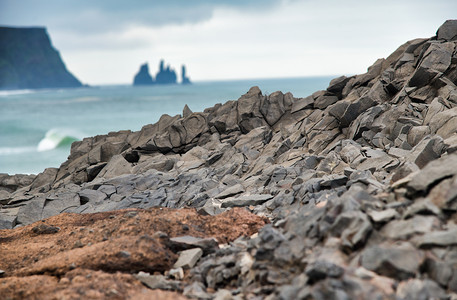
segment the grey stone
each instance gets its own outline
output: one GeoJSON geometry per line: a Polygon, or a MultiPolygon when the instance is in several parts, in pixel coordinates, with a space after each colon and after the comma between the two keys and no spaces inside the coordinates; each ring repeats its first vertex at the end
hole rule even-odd
{"type": "Polygon", "coordinates": [[[295,100],[292,105],[291,109],[291,113],[294,113],[304,109],[311,108],[313,107],[314,100],[312,96],[309,96],[305,98],[300,98],[295,100]]]}
{"type": "Polygon", "coordinates": [[[412,218],[405,220],[395,220],[391,221],[382,228],[380,232],[383,236],[393,239],[410,239],[413,235],[426,233],[434,229],[434,227],[438,227],[440,222],[436,217],[432,216],[425,216],[417,215],[412,218]]]}
{"type": "Polygon", "coordinates": [[[40,218],[44,219],[65,212],[69,212],[70,209],[80,207],[81,203],[79,196],[75,193],[71,192],[62,192],[64,193],[59,193],[46,198],[45,204],[40,218]]]}
{"type": "Polygon", "coordinates": [[[167,280],[165,276],[161,275],[150,275],[149,273],[143,272],[139,272],[135,277],[141,282],[145,285],[151,289],[171,290],[175,291],[179,291],[180,289],[180,282],[178,281],[173,281],[167,280]]]}
{"type": "Polygon", "coordinates": [[[36,197],[31,200],[24,206],[22,206],[19,210],[17,217],[17,223],[25,225],[38,221],[42,219],[42,214],[46,199],[43,197],[36,197]]]}
{"type": "Polygon", "coordinates": [[[237,184],[233,186],[227,188],[217,195],[216,194],[215,198],[220,199],[222,199],[242,193],[246,190],[245,189],[242,184],[237,184]]]}
{"type": "Polygon", "coordinates": [[[399,280],[403,280],[409,278],[414,277],[418,271],[421,264],[424,259],[424,255],[419,251],[414,248],[410,243],[404,243],[403,244],[386,246],[373,246],[363,250],[360,258],[360,262],[363,267],[382,275],[395,278],[399,280]]]}
{"type": "Polygon", "coordinates": [[[205,286],[200,282],[193,282],[193,283],[185,287],[183,291],[183,295],[190,298],[201,299],[212,299],[211,295],[205,291],[205,286]]]}
{"type": "Polygon", "coordinates": [[[423,280],[419,279],[412,279],[407,281],[402,282],[398,285],[396,294],[400,299],[411,300],[418,300],[441,299],[449,299],[444,290],[435,282],[431,280],[427,279],[423,280]]]}
{"type": "Polygon", "coordinates": [[[193,113],[191,109],[190,111],[190,109],[186,103],[185,106],[184,106],[182,114],[183,118],[187,118],[188,117],[193,113]]]}
{"type": "Polygon", "coordinates": [[[324,109],[338,101],[338,97],[337,96],[329,95],[322,95],[317,98],[314,103],[314,107],[320,109],[324,109]]]}
{"type": "Polygon", "coordinates": [[[198,247],[202,249],[206,254],[214,251],[219,248],[217,240],[213,238],[199,238],[191,236],[181,236],[177,237],[170,238],[170,246],[179,250],[194,248],[198,247]]]}
{"type": "Polygon", "coordinates": [[[187,269],[192,268],[201,257],[203,253],[202,249],[198,248],[195,248],[186,250],[180,252],[178,259],[174,265],[173,268],[178,268],[182,267],[183,269],[187,269]]]}
{"type": "Polygon", "coordinates": [[[415,244],[416,244],[420,247],[446,246],[457,245],[457,229],[452,229],[445,231],[436,231],[425,233],[424,235],[416,237],[414,240],[415,244]]]}
{"type": "Polygon", "coordinates": [[[107,195],[104,193],[100,191],[96,190],[85,189],[78,192],[78,194],[80,199],[81,205],[85,204],[89,202],[93,204],[99,204],[105,200],[106,198],[107,200],[107,195]]]}
{"type": "Polygon", "coordinates": [[[439,28],[437,31],[436,36],[437,34],[437,39],[441,40],[452,41],[457,40],[457,20],[446,20],[439,28]]]}
{"type": "Polygon", "coordinates": [[[132,168],[131,164],[127,161],[125,159],[122,155],[114,155],[109,161],[107,165],[99,172],[96,178],[102,178],[109,179],[125,174],[130,174],[132,170],[132,168]]]}
{"type": "Polygon", "coordinates": [[[338,216],[330,229],[330,233],[334,236],[341,237],[343,246],[350,249],[359,247],[363,245],[366,241],[368,237],[372,230],[372,226],[366,215],[360,211],[346,211],[338,215],[338,216]]]}
{"type": "Polygon", "coordinates": [[[254,194],[250,195],[244,194],[243,195],[237,198],[232,197],[224,199],[221,206],[222,208],[233,207],[244,207],[252,205],[259,205],[273,198],[273,196],[269,194],[254,194]]]}
{"type": "Polygon", "coordinates": [[[337,78],[331,80],[327,89],[327,91],[340,96],[344,88],[351,78],[349,78],[345,76],[341,76],[337,78]]]}
{"type": "Polygon", "coordinates": [[[391,220],[392,219],[401,217],[395,209],[387,209],[382,211],[370,210],[366,213],[374,222],[379,223],[384,223],[391,220]]]}
{"type": "Polygon", "coordinates": [[[321,280],[327,277],[338,277],[342,276],[344,272],[343,268],[331,262],[324,260],[319,260],[313,263],[312,263],[307,266],[305,271],[307,276],[308,276],[311,283],[321,280]]]}
{"type": "Polygon", "coordinates": [[[407,186],[410,194],[418,193],[427,191],[432,184],[435,184],[441,180],[447,177],[457,174],[457,168],[454,166],[457,166],[457,155],[448,155],[447,157],[443,157],[430,162],[418,173],[414,175],[408,183],[407,186]]]}
{"type": "Polygon", "coordinates": [[[263,99],[260,107],[260,111],[269,125],[272,126],[282,117],[286,110],[286,107],[284,101],[284,96],[282,92],[275,92],[263,99]]]}
{"type": "Polygon", "coordinates": [[[0,213],[0,229],[11,229],[15,227],[16,225],[17,220],[17,216],[5,215],[7,214],[0,213]]]}

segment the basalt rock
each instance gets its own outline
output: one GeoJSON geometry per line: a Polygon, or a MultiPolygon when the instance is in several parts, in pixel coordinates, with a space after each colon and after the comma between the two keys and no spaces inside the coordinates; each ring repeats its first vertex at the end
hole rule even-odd
{"type": "MultiPolygon", "coordinates": [[[[289,93],[276,92],[265,96],[258,87],[253,87],[236,101],[229,101],[196,113],[184,108],[182,116],[162,116],[157,123],[145,126],[138,132],[124,131],[88,138],[73,144],[68,160],[57,169],[49,169],[20,183],[20,177],[0,176],[0,226],[22,231],[29,224],[63,212],[112,214],[114,219],[121,218],[127,232],[146,230],[140,221],[145,209],[163,209],[164,219],[170,208],[178,209],[171,216],[178,218],[179,235],[172,235],[165,226],[144,241],[138,237],[123,241],[102,240],[111,250],[104,252],[103,246],[88,245],[89,241],[75,229],[71,254],[61,254],[69,263],[51,268],[52,260],[41,261],[41,255],[27,274],[71,274],[71,266],[105,270],[106,266],[88,258],[79,260],[74,255],[87,248],[87,255],[105,254],[107,260],[125,263],[119,270],[126,273],[149,269],[146,279],[164,289],[172,289],[193,297],[208,298],[216,297],[306,299],[403,299],[456,297],[457,267],[456,241],[457,183],[457,85],[457,69],[455,21],[448,21],[440,28],[436,37],[412,40],[402,45],[387,58],[377,60],[364,74],[333,79],[327,89],[302,98],[295,98],[289,93]],[[208,229],[204,224],[182,214],[180,208],[194,208],[202,218],[225,216],[219,223],[211,223],[211,229],[220,234],[217,245],[201,233],[208,229]],[[150,260],[142,263],[134,249],[140,244],[158,253],[139,253],[150,260]],[[255,217],[247,211],[269,219],[271,224],[260,229],[255,217]],[[245,236],[237,238],[225,226],[242,228],[245,236]],[[173,268],[178,251],[189,251],[183,254],[184,263],[173,268]],[[153,261],[169,262],[153,274],[153,261]],[[165,261],[163,250],[171,249],[173,260],[165,261]],[[119,209],[134,209],[119,216],[119,209]],[[126,249],[114,251],[120,244],[126,249]]],[[[59,225],[60,232],[38,235],[42,239],[61,235],[65,228],[59,225]]],[[[108,217],[101,232],[109,233],[112,226],[108,217]]],[[[7,279],[13,270],[0,265],[7,279]]]]}

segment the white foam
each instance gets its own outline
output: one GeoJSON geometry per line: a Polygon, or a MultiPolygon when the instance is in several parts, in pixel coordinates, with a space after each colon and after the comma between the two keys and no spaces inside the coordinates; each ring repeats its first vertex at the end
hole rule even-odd
{"type": "Polygon", "coordinates": [[[0,155],[9,155],[25,153],[37,151],[35,147],[0,147],[0,155]]]}
{"type": "Polygon", "coordinates": [[[83,135],[80,133],[70,129],[50,129],[46,134],[44,138],[38,143],[37,149],[39,152],[53,150],[61,145],[70,144],[74,141],[82,139],[83,135]]]}

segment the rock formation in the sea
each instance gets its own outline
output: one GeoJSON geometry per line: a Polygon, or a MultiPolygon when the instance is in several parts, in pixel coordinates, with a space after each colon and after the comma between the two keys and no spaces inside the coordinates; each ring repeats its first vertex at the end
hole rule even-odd
{"type": "MultiPolygon", "coordinates": [[[[159,69],[154,80],[150,74],[147,63],[141,65],[139,72],[135,75],[133,85],[143,85],[164,84],[177,84],[177,76],[175,70],[170,67],[170,65],[165,66],[164,60],[160,61],[159,69]]],[[[182,67],[182,79],[181,84],[191,84],[190,80],[186,74],[186,69],[184,65],[182,67]]]]}
{"type": "Polygon", "coordinates": [[[61,58],[59,53],[52,45],[45,28],[38,27],[34,28],[20,28],[0,27],[0,89],[31,89],[81,87],[81,82],[67,70],[61,58]]]}
{"type": "Polygon", "coordinates": [[[160,62],[158,74],[157,72],[155,82],[158,84],[176,84],[177,80],[177,76],[175,71],[169,66],[171,65],[164,66],[164,60],[161,60],[160,62]]]}
{"type": "Polygon", "coordinates": [[[0,294],[12,298],[16,295],[43,294],[44,284],[58,295],[95,295],[100,298],[116,295],[135,298],[141,292],[139,281],[150,288],[176,292],[192,298],[207,299],[456,299],[457,295],[457,61],[456,20],[443,23],[435,37],[406,42],[387,58],[377,60],[365,74],[339,77],[331,81],[327,89],[302,98],[280,92],[265,95],[255,86],[240,98],[196,113],[185,107],[182,116],[162,116],[157,123],[145,126],[138,132],[122,131],[89,138],[73,143],[70,156],[59,168],[50,168],[35,176],[0,175],[0,227],[16,229],[0,230],[0,270],[0,294]]]}
{"type": "Polygon", "coordinates": [[[149,72],[149,68],[147,63],[141,65],[139,72],[135,75],[133,85],[149,85],[154,84],[153,78],[151,76],[149,72]]]}
{"type": "Polygon", "coordinates": [[[182,78],[181,83],[185,85],[187,84],[191,84],[190,78],[187,75],[186,70],[186,66],[184,65],[183,64],[181,68],[181,72],[182,78]]]}

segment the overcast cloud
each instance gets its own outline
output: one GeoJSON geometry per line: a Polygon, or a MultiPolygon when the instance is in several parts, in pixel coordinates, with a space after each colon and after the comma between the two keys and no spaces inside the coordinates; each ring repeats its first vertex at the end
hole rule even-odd
{"type": "Polygon", "coordinates": [[[330,75],[362,73],[379,57],[385,57],[406,41],[415,38],[433,36],[438,28],[446,19],[457,18],[457,0],[358,1],[354,0],[298,0],[212,1],[208,0],[184,1],[133,1],[45,0],[41,1],[23,0],[0,0],[0,24],[12,26],[46,26],[54,45],[60,51],[69,70],[85,83],[96,84],[130,83],[141,63],[148,62],[153,73],[161,57],[177,69],[184,63],[188,66],[188,72],[192,80],[203,80],[330,75]]]}

